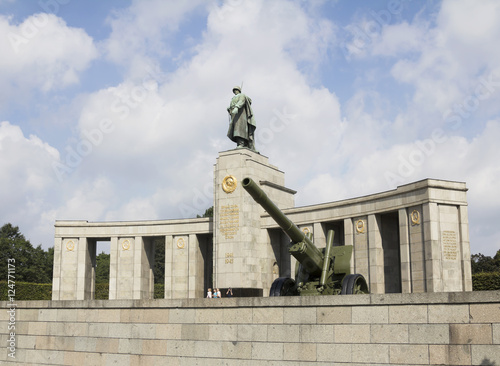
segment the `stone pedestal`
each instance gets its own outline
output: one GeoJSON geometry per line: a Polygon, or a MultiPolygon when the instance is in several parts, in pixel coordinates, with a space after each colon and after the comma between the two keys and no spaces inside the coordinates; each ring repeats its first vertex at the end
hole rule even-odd
{"type": "Polygon", "coordinates": [[[242,187],[241,182],[246,177],[252,178],[266,193],[280,209],[290,208],[294,206],[294,191],[284,188],[284,173],[268,163],[267,157],[243,148],[220,153],[214,169],[214,250],[213,256],[214,270],[213,287],[224,288],[232,287],[239,296],[262,296],[264,288],[268,288],[268,283],[273,279],[273,269],[276,265],[275,255],[271,246],[268,231],[261,229],[261,215],[265,212],[242,187]]]}

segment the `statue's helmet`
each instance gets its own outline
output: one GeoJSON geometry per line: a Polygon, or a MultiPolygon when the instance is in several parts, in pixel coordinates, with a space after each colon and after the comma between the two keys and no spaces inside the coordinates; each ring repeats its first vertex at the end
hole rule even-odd
{"type": "Polygon", "coordinates": [[[238,90],[241,94],[241,88],[239,86],[235,86],[235,88],[234,86],[232,90],[234,94],[235,89],[236,90],[238,90]]]}

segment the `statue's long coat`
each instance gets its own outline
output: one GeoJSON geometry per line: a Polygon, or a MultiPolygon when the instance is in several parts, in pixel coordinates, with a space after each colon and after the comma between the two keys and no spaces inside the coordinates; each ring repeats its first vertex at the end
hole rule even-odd
{"type": "Polygon", "coordinates": [[[235,142],[237,142],[235,138],[238,137],[248,140],[250,139],[249,134],[253,133],[256,127],[256,125],[251,106],[251,99],[244,94],[240,93],[235,95],[232,99],[228,110],[231,115],[231,122],[227,134],[228,138],[235,142]],[[238,112],[234,115],[230,112],[235,108],[233,107],[238,107],[238,112]]]}

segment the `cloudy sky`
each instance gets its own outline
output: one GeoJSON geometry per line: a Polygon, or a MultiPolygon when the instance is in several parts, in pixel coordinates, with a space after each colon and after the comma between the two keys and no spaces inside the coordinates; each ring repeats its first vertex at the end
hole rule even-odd
{"type": "Polygon", "coordinates": [[[0,0],[0,211],[0,222],[17,225],[33,245],[53,246],[54,220],[79,219],[94,221],[190,218],[202,213],[212,205],[212,171],[218,153],[236,147],[226,136],[228,118],[226,111],[234,86],[243,83],[243,91],[252,98],[257,127],[257,149],[286,174],[286,186],[297,191],[296,206],[339,200],[393,189],[403,184],[427,178],[467,182],[468,192],[471,252],[492,255],[500,248],[500,163],[500,46],[500,2],[495,0],[400,1],[210,0],[170,1],[163,0],[113,1],[42,0],[38,1],[0,0]]]}

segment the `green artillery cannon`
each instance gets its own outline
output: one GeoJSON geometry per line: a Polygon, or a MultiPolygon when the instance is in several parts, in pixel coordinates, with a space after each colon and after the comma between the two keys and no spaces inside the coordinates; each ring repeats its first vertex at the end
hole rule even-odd
{"type": "Polygon", "coordinates": [[[295,280],[287,277],[280,277],[273,282],[270,291],[270,296],[292,296],[296,295],[307,296],[349,294],[358,294],[369,293],[366,281],[361,274],[350,274],[350,262],[352,254],[352,245],[338,246],[333,246],[334,230],[328,230],[326,247],[322,250],[318,249],[312,242],[312,235],[307,235],[303,232],[281,212],[277,206],[272,202],[261,188],[250,178],[243,178],[242,187],[251,195],[256,202],[262,206],[288,236],[292,240],[288,252],[297,259],[297,265],[295,273],[295,280]]]}

